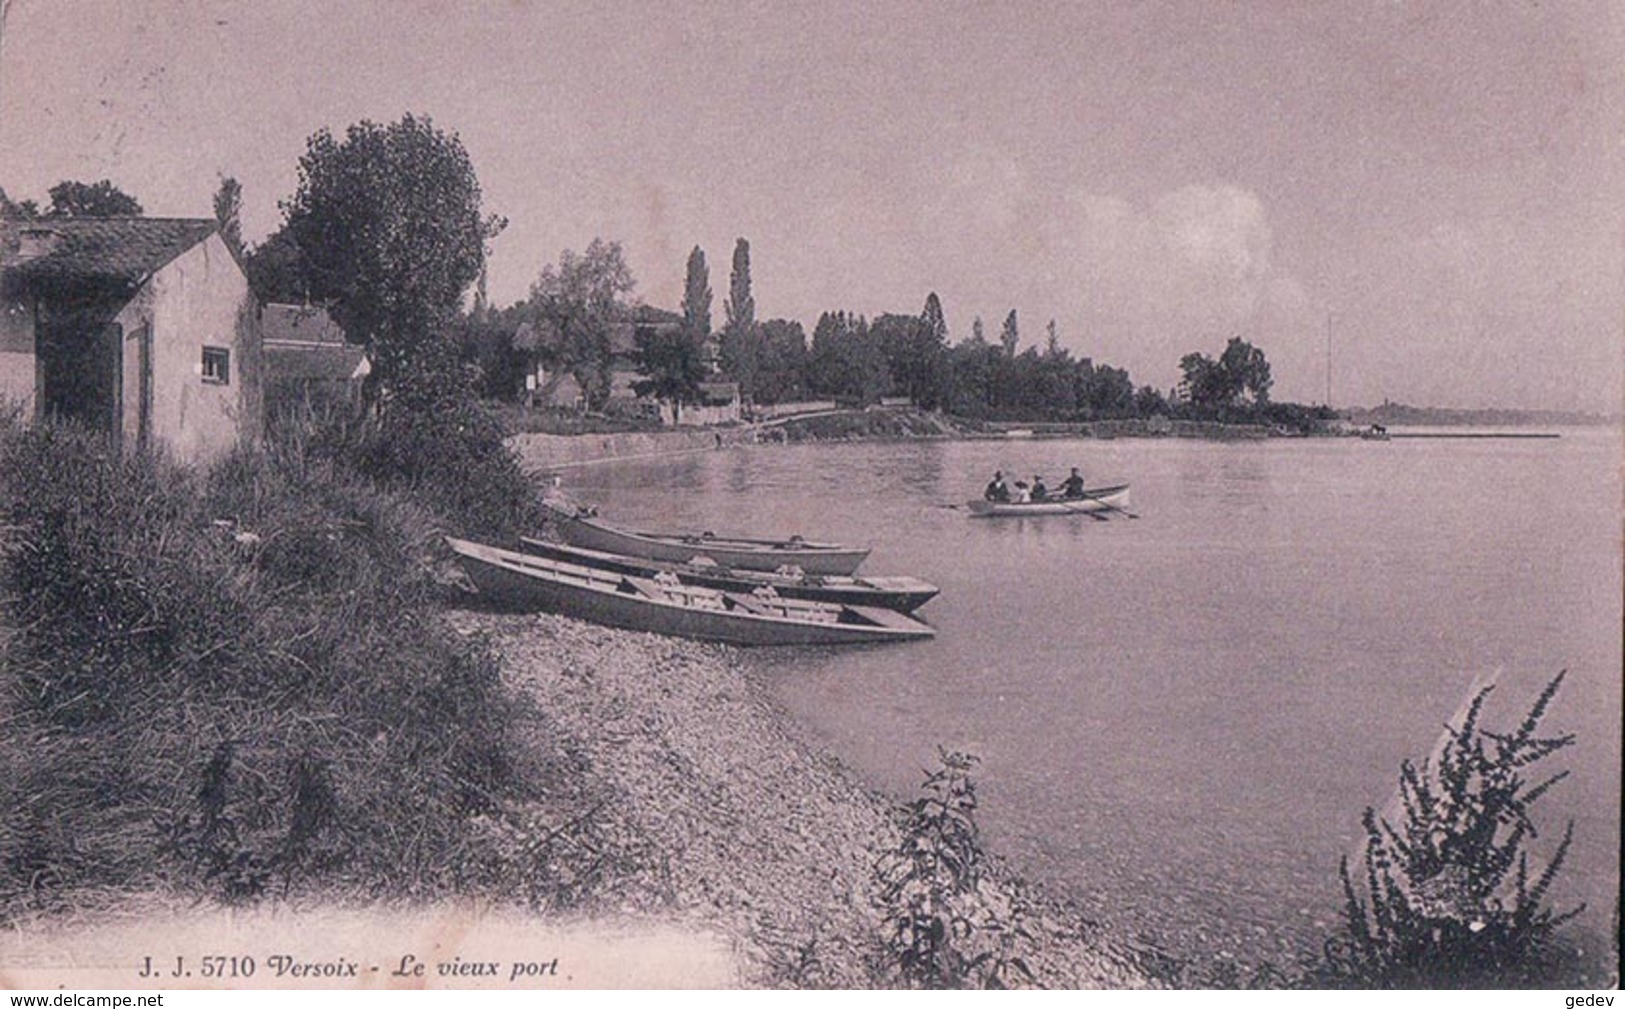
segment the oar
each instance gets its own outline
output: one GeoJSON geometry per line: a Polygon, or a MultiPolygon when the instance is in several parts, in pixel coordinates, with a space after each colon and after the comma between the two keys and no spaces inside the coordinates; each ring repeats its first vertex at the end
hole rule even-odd
{"type": "MultiPolygon", "coordinates": [[[[1106,508],[1122,514],[1131,519],[1139,519],[1139,515],[1128,511],[1107,501],[1104,499],[1094,495],[1084,494],[1083,499],[1095,501],[1106,508]]],[[[1099,518],[1105,518],[1093,512],[1087,513],[1099,518]]]]}
{"type": "MultiPolygon", "coordinates": [[[[1110,520],[1106,516],[1095,511],[1079,509],[1068,509],[1071,514],[1083,514],[1097,521],[1105,522],[1110,520]]],[[[1070,499],[1062,497],[1047,498],[1047,500],[1065,503],[1082,499],[1070,499]]]]}

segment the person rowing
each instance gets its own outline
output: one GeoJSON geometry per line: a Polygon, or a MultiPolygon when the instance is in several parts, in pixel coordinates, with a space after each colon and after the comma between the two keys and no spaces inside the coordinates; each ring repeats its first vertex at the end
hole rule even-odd
{"type": "Polygon", "coordinates": [[[1033,482],[1030,493],[1030,497],[1033,502],[1042,502],[1048,499],[1049,493],[1040,475],[1034,475],[1033,482]]]}
{"type": "Polygon", "coordinates": [[[1002,471],[996,471],[993,478],[986,487],[984,493],[984,498],[989,501],[998,502],[1008,502],[1010,498],[1010,491],[1004,480],[1002,471]]]}
{"type": "Polygon", "coordinates": [[[1061,486],[1063,497],[1067,499],[1080,499],[1084,497],[1084,481],[1077,467],[1072,467],[1070,474],[1061,486]]]}

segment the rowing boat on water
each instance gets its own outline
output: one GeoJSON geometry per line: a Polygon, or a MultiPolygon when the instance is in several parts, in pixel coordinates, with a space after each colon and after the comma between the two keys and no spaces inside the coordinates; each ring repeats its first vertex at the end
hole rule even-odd
{"type": "Polygon", "coordinates": [[[814,575],[851,575],[867,556],[870,549],[806,541],[797,536],[777,540],[718,537],[711,533],[682,534],[629,531],[601,522],[580,508],[554,501],[544,501],[558,534],[570,545],[625,556],[684,563],[701,556],[726,567],[758,571],[774,571],[789,564],[814,575]]]}
{"type": "Polygon", "coordinates": [[[1122,511],[1127,508],[1129,501],[1129,485],[1125,484],[1085,490],[1080,498],[1049,497],[1042,501],[1030,502],[973,500],[966,504],[971,515],[977,517],[1004,517],[1099,513],[1122,511]]]}
{"type": "Polygon", "coordinates": [[[715,565],[670,562],[629,557],[530,538],[521,539],[521,550],[527,554],[651,579],[667,572],[686,584],[728,591],[752,592],[758,588],[770,587],[786,598],[876,606],[907,613],[913,611],[940,593],[938,587],[922,580],[905,576],[862,576],[814,575],[789,570],[774,572],[741,570],[715,565]]]}
{"type": "Polygon", "coordinates": [[[561,562],[448,537],[446,541],[481,596],[504,608],[547,611],[615,627],[745,646],[858,644],[922,639],[935,635],[931,627],[911,617],[883,608],[785,599],[766,589],[751,593],[728,592],[677,583],[675,579],[654,580],[561,562]]]}

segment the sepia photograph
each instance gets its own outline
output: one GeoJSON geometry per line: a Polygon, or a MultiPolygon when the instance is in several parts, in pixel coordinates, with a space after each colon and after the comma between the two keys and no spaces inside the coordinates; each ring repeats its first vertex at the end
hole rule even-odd
{"type": "Polygon", "coordinates": [[[1226,989],[1564,991],[1571,1008],[1619,987],[1625,584],[1625,8],[1605,0],[1417,0],[698,2],[499,0],[0,0],[0,986],[50,1005],[163,1006],[164,993],[592,989],[1139,989],[1204,1001],[1226,989]]]}

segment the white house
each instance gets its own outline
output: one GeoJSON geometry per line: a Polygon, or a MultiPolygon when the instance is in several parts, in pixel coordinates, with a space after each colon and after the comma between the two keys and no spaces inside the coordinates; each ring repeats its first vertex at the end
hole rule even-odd
{"type": "Polygon", "coordinates": [[[220,237],[214,220],[125,217],[5,221],[0,236],[0,396],[20,404],[26,416],[74,419],[101,430],[127,451],[161,446],[185,461],[208,459],[260,434],[262,420],[262,352],[257,308],[239,263],[220,237]]]}

